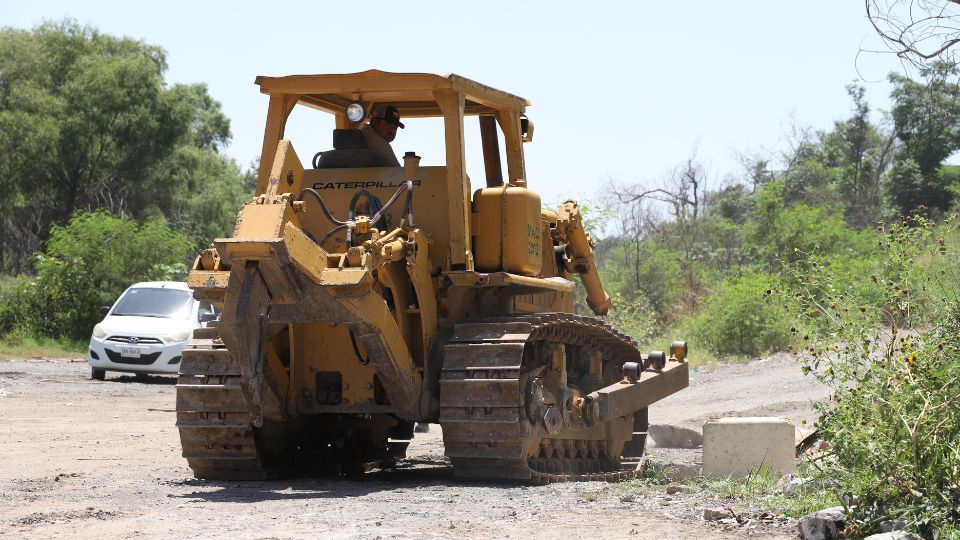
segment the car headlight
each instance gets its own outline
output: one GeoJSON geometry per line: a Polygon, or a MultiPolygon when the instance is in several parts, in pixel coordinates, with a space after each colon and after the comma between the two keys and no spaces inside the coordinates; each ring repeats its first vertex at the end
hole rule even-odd
{"type": "Polygon", "coordinates": [[[102,339],[108,335],[107,331],[103,327],[101,324],[96,324],[93,329],[93,335],[95,338],[102,339]]]}
{"type": "Polygon", "coordinates": [[[176,331],[171,333],[164,336],[164,341],[169,342],[178,342],[183,341],[191,337],[192,331],[191,329],[186,329],[184,330],[176,331]]]}

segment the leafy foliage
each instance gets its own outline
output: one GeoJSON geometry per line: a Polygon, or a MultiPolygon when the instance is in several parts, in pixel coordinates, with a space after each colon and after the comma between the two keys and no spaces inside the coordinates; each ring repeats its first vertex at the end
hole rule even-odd
{"type": "Polygon", "coordinates": [[[925,83],[913,80],[898,74],[890,74],[890,82],[895,86],[891,96],[894,102],[892,113],[898,138],[903,142],[903,151],[917,163],[921,174],[926,175],[935,171],[943,162],[949,156],[960,147],[960,132],[957,127],[960,116],[960,87],[940,75],[928,77],[925,83]]]}
{"type": "Polygon", "coordinates": [[[92,327],[99,320],[98,306],[111,304],[127,286],[137,281],[182,279],[187,271],[183,262],[196,246],[182,233],[170,229],[163,218],[150,219],[141,225],[128,218],[116,218],[103,211],[76,214],[65,227],[54,227],[46,251],[37,258],[37,276],[32,279],[22,279],[6,294],[0,308],[0,318],[7,331],[24,332],[33,336],[80,340],[88,337],[92,327]]]}
{"type": "Polygon", "coordinates": [[[640,296],[652,311],[667,315],[680,299],[680,290],[675,286],[681,279],[681,254],[653,241],[645,241],[638,244],[622,243],[612,250],[607,257],[608,262],[601,271],[604,284],[611,284],[614,290],[620,290],[622,298],[629,301],[640,296]]]}
{"type": "Polygon", "coordinates": [[[792,260],[796,249],[807,251],[815,247],[827,251],[837,251],[844,247],[851,233],[841,215],[831,213],[827,208],[797,204],[790,207],[785,206],[783,198],[783,183],[776,181],[763,186],[757,194],[755,210],[751,219],[744,229],[744,234],[756,260],[768,268],[774,268],[783,260],[792,260]]]}
{"type": "Polygon", "coordinates": [[[960,274],[952,263],[957,257],[956,222],[937,227],[920,217],[911,216],[885,230],[879,243],[883,263],[876,273],[863,275],[860,289],[837,288],[835,272],[817,256],[807,256],[791,267],[799,289],[791,296],[801,324],[815,329],[806,351],[805,369],[831,388],[832,398],[819,406],[821,434],[833,444],[833,457],[844,491],[846,501],[856,496],[860,502],[849,509],[863,531],[875,530],[882,519],[900,518],[926,537],[946,532],[960,520],[960,410],[960,365],[955,361],[960,349],[960,274]],[[863,297],[850,291],[871,289],[879,295],[880,302],[863,303],[863,297]]]}
{"type": "Polygon", "coordinates": [[[657,335],[659,330],[654,311],[645,297],[639,295],[632,298],[627,298],[618,293],[613,298],[613,303],[609,315],[610,324],[626,334],[632,337],[642,344],[650,341],[657,335]]]}
{"type": "Polygon", "coordinates": [[[846,222],[854,228],[870,228],[885,212],[884,197],[884,180],[894,160],[896,149],[896,138],[886,129],[870,121],[870,108],[864,98],[864,87],[849,84],[846,89],[853,103],[852,114],[848,119],[835,122],[832,130],[802,135],[793,152],[787,159],[787,168],[778,176],[784,183],[784,201],[787,206],[798,204],[820,207],[832,213],[843,213],[846,222]]]}
{"type": "Polygon", "coordinates": [[[746,220],[749,216],[754,203],[753,202],[752,192],[748,191],[747,187],[742,184],[735,184],[737,185],[727,186],[712,196],[711,204],[707,210],[710,217],[718,217],[737,225],[743,225],[746,220]]]}
{"type": "Polygon", "coordinates": [[[165,51],[139,41],[102,34],[96,29],[67,20],[43,23],[30,32],[8,28],[0,29],[0,186],[8,196],[0,200],[0,270],[13,273],[32,272],[32,255],[40,250],[53,224],[65,225],[76,210],[107,209],[116,214],[128,214],[140,220],[159,215],[167,216],[173,225],[206,242],[214,231],[228,231],[234,219],[220,207],[235,205],[243,193],[238,166],[219,153],[230,138],[229,122],[203,84],[166,86],[163,76],[167,68],[165,51]],[[199,209],[196,199],[203,190],[222,196],[209,211],[199,209]]]}
{"type": "Polygon", "coordinates": [[[233,230],[238,210],[251,193],[244,190],[240,181],[242,174],[235,162],[223,159],[209,150],[188,146],[180,146],[159,165],[165,172],[163,183],[169,188],[164,191],[159,190],[152,204],[143,210],[145,216],[165,216],[172,226],[188,235],[198,247],[204,247],[215,238],[229,236],[233,230]]]}
{"type": "Polygon", "coordinates": [[[694,319],[693,327],[695,342],[700,346],[718,354],[742,354],[756,356],[768,351],[786,349],[792,341],[791,324],[781,306],[771,294],[776,277],[759,273],[729,279],[713,294],[706,301],[702,309],[694,319]]]}
{"type": "Polygon", "coordinates": [[[897,138],[903,143],[898,167],[891,176],[891,181],[888,188],[890,198],[901,214],[905,214],[923,207],[947,211],[953,199],[939,171],[945,159],[960,148],[960,87],[954,82],[950,82],[939,74],[928,73],[926,84],[898,75],[891,75],[890,80],[894,85],[892,96],[894,103],[892,114],[896,127],[897,138]]]}

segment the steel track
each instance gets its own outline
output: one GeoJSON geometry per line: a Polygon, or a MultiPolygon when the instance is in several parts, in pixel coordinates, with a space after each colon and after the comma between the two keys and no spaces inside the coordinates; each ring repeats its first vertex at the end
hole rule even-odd
{"type": "Polygon", "coordinates": [[[445,347],[444,364],[441,375],[440,418],[446,452],[458,477],[525,480],[541,483],[576,481],[617,481],[635,477],[644,471],[642,458],[626,468],[621,460],[621,448],[606,448],[606,441],[564,438],[562,431],[552,438],[528,421],[524,412],[524,373],[540,366],[524,364],[524,351],[541,341],[595,348],[603,353],[604,363],[614,363],[617,374],[623,361],[637,361],[640,356],[632,339],[596,319],[568,314],[540,314],[535,315],[476,320],[456,325],[451,339],[445,347]]]}
{"type": "MultiPolygon", "coordinates": [[[[568,314],[546,314],[479,320],[457,325],[450,341],[446,344],[444,365],[441,375],[440,421],[446,450],[457,476],[469,478],[510,479],[546,483],[573,481],[616,481],[632,478],[643,472],[643,459],[625,466],[618,449],[605,448],[605,441],[545,436],[525,419],[520,371],[532,367],[524,365],[524,348],[542,341],[590,347],[602,351],[606,362],[620,363],[640,357],[633,340],[596,319],[568,314]]],[[[240,369],[218,337],[217,327],[198,329],[183,355],[177,386],[177,422],[184,456],[197,478],[228,480],[253,480],[270,478],[280,471],[268,465],[257,445],[255,431],[249,420],[249,410],[242,398],[240,369]]]]}
{"type": "Polygon", "coordinates": [[[242,399],[240,369],[218,336],[217,327],[195,329],[193,339],[183,353],[176,391],[177,427],[181,438],[182,453],[197,478],[228,480],[252,480],[269,478],[271,472],[263,463],[256,444],[254,429],[249,420],[249,410],[242,399]]]}

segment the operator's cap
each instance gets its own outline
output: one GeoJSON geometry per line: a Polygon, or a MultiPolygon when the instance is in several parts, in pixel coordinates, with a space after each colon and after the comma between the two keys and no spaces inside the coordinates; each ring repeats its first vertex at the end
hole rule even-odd
{"type": "Polygon", "coordinates": [[[385,104],[376,104],[371,111],[371,117],[381,119],[385,121],[396,125],[403,130],[404,124],[400,120],[400,116],[398,110],[393,105],[385,104]]]}

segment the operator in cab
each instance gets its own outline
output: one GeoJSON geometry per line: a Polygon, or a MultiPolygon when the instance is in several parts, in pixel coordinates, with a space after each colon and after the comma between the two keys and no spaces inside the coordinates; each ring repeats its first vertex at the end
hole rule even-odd
{"type": "Polygon", "coordinates": [[[385,104],[378,104],[371,110],[369,123],[360,130],[364,137],[368,149],[380,155],[389,162],[390,166],[397,167],[401,166],[390,144],[395,139],[398,128],[403,129],[405,125],[400,122],[400,116],[398,110],[393,105],[385,104]]]}

